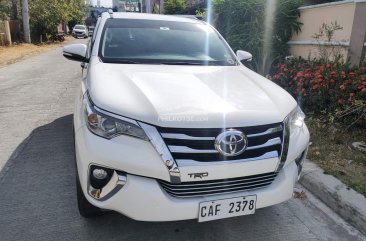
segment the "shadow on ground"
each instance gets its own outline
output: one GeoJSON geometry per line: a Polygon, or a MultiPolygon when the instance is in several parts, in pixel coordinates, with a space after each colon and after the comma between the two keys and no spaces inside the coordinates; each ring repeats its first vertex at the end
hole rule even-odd
{"type": "Polygon", "coordinates": [[[239,240],[243,239],[250,240],[272,240],[299,240],[305,237],[309,240],[315,238],[311,233],[285,206],[281,205],[257,211],[256,215],[204,223],[199,223],[195,220],[177,222],[151,223],[134,221],[119,214],[111,212],[101,217],[90,219],[83,219],[78,213],[76,201],[74,155],[72,135],[72,115],[68,115],[36,129],[31,134],[17,149],[0,175],[0,226],[1,240],[119,240],[239,240]]]}

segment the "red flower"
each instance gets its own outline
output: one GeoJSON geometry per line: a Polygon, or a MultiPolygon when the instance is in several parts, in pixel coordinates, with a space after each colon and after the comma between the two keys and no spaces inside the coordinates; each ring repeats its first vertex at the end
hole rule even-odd
{"type": "Polygon", "coordinates": [[[345,80],[345,83],[348,84],[350,83],[350,80],[346,79],[348,80],[345,80]]]}
{"type": "Polygon", "coordinates": [[[360,91],[365,92],[366,92],[366,88],[364,88],[360,91]]]}
{"type": "Polygon", "coordinates": [[[330,68],[331,66],[332,65],[328,64],[327,63],[326,68],[330,68]]]}
{"type": "Polygon", "coordinates": [[[334,78],[333,80],[332,78],[330,81],[331,84],[334,84],[335,82],[334,78]]]}
{"type": "Polygon", "coordinates": [[[340,85],[340,87],[338,87],[342,90],[345,90],[345,86],[344,85],[340,85]]]}
{"type": "Polygon", "coordinates": [[[317,84],[312,87],[313,90],[317,90],[319,87],[317,84]]]}

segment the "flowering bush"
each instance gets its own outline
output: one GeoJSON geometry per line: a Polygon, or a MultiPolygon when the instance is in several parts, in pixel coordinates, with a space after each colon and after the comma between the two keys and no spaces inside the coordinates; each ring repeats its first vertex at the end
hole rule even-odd
{"type": "Polygon", "coordinates": [[[366,63],[362,64],[360,68],[352,68],[347,64],[334,62],[326,63],[301,59],[289,59],[274,66],[270,77],[273,81],[285,89],[296,98],[305,111],[317,113],[324,112],[340,112],[344,111],[349,112],[350,109],[357,107],[352,113],[357,120],[366,119],[366,63]]]}

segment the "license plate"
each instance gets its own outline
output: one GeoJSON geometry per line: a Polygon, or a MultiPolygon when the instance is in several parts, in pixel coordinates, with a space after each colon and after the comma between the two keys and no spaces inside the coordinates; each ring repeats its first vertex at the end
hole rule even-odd
{"type": "Polygon", "coordinates": [[[199,217],[198,222],[202,222],[238,216],[254,214],[256,207],[256,200],[257,198],[255,194],[250,196],[239,197],[205,202],[201,202],[199,205],[199,217]]]}

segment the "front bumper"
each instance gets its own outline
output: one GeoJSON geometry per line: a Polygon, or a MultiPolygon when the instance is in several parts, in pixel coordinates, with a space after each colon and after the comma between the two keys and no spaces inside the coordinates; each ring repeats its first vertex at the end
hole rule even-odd
{"type": "Polygon", "coordinates": [[[88,37],[88,34],[86,33],[73,33],[71,34],[75,37],[88,37]]]}
{"type": "Polygon", "coordinates": [[[291,198],[294,185],[298,177],[298,169],[295,162],[288,163],[280,172],[274,181],[268,186],[264,188],[248,191],[237,192],[228,194],[221,194],[204,197],[178,198],[171,196],[164,191],[156,179],[169,180],[169,175],[165,166],[150,143],[134,138],[122,136],[111,140],[106,140],[96,136],[88,131],[87,127],[83,126],[77,130],[75,134],[77,166],[81,184],[84,194],[90,203],[103,209],[112,210],[116,211],[135,220],[146,221],[168,221],[192,219],[198,218],[199,206],[199,202],[250,195],[257,195],[257,202],[256,207],[261,208],[277,204],[291,198]],[[100,200],[96,200],[88,194],[88,170],[91,164],[101,165],[128,173],[124,186],[111,196],[106,199],[100,200]]]}
{"type": "Polygon", "coordinates": [[[127,181],[124,187],[112,197],[105,201],[97,201],[87,195],[86,196],[90,203],[103,209],[113,210],[118,212],[133,219],[143,221],[168,221],[192,219],[198,219],[199,205],[200,202],[250,195],[257,195],[257,208],[261,208],[284,202],[292,197],[294,184],[297,179],[297,168],[294,162],[283,169],[274,182],[269,187],[251,191],[205,197],[193,198],[175,198],[166,194],[155,179],[132,175],[127,175],[127,181]]]}

